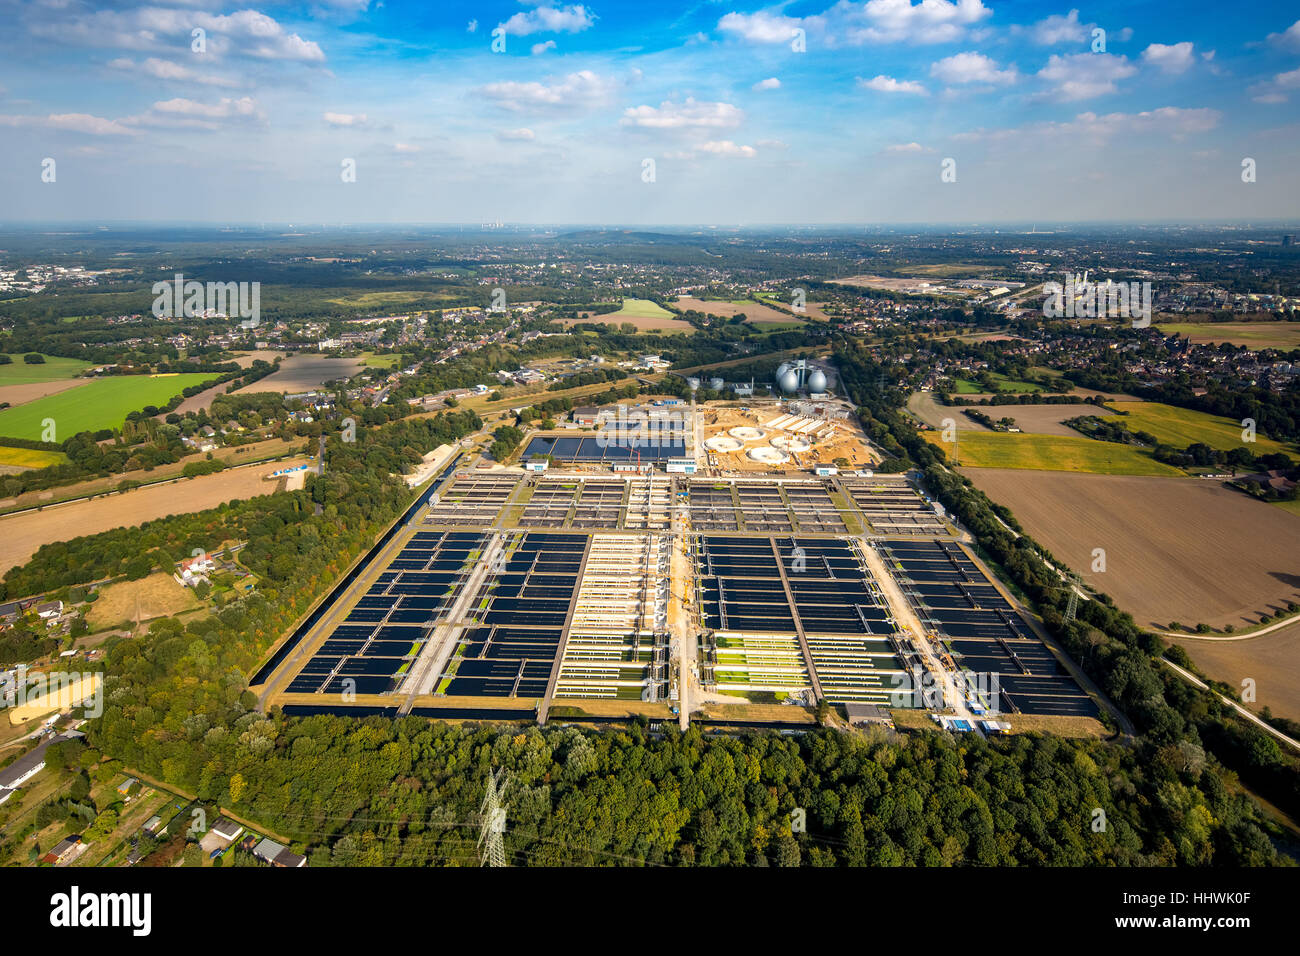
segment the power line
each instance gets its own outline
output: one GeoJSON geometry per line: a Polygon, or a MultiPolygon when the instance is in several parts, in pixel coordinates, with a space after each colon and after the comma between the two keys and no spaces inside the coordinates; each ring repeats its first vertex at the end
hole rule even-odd
{"type": "Polygon", "coordinates": [[[508,780],[505,769],[501,768],[494,774],[486,778],[486,791],[481,810],[483,817],[482,827],[478,841],[481,866],[503,867],[507,865],[505,856],[503,836],[505,827],[505,808],[501,806],[500,799],[508,780]]]}

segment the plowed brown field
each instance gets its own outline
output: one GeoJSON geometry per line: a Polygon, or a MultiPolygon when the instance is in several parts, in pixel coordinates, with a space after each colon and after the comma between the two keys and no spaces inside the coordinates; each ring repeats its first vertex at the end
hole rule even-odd
{"type": "Polygon", "coordinates": [[[1257,625],[1262,613],[1275,613],[1291,601],[1300,601],[1300,566],[1296,546],[1300,539],[1300,517],[1253,500],[1212,480],[1104,475],[997,469],[966,469],[967,476],[994,500],[1010,508],[1028,533],[1097,588],[1111,595],[1121,609],[1129,611],[1141,627],[1165,627],[1174,621],[1190,627],[1202,622],[1215,628],[1230,624],[1239,629],[1257,625]],[[1092,572],[1095,548],[1105,549],[1106,571],[1092,572]]]}

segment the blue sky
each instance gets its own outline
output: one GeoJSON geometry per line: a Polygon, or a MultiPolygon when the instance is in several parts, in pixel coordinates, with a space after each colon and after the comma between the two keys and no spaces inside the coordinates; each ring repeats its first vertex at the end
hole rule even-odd
{"type": "Polygon", "coordinates": [[[1300,10],[1293,2],[1044,4],[1025,0],[804,0],[776,5],[719,0],[566,3],[325,0],[247,5],[200,0],[99,3],[82,0],[0,1],[0,219],[269,221],[310,223],[437,222],[716,224],[1300,219],[1300,10]],[[1242,182],[1242,162],[1254,159],[1255,182],[1242,182]],[[53,183],[41,179],[53,159],[53,183]]]}

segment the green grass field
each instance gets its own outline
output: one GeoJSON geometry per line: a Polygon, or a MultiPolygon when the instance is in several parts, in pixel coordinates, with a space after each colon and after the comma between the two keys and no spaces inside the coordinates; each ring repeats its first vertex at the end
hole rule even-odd
{"type": "Polygon", "coordinates": [[[1100,474],[1153,476],[1182,476],[1181,470],[1155,461],[1147,451],[1135,447],[1085,438],[1037,434],[964,431],[960,433],[955,456],[952,444],[943,442],[938,431],[928,431],[923,434],[930,442],[943,449],[950,461],[955,459],[961,466],[976,467],[1077,472],[1100,474]]]}
{"type": "MultiPolygon", "coordinates": [[[[991,377],[997,383],[998,391],[1009,393],[1037,393],[1045,390],[1040,386],[1029,382],[1010,379],[998,373],[991,373],[991,377]]],[[[953,380],[957,394],[965,394],[982,393],[987,390],[977,382],[958,378],[953,380]]]]}
{"type": "Polygon", "coordinates": [[[91,367],[91,363],[73,359],[54,356],[45,356],[46,361],[41,364],[29,365],[23,361],[23,353],[10,354],[11,364],[0,365],[0,385],[30,384],[60,380],[74,377],[85,369],[91,367]]]}
{"type": "Polygon", "coordinates": [[[624,300],[622,307],[608,318],[622,317],[633,318],[674,318],[673,314],[650,300],[630,298],[624,300]]]}
{"type": "Polygon", "coordinates": [[[1110,402],[1107,407],[1129,413],[1121,419],[1131,431],[1145,431],[1155,436],[1160,442],[1184,448],[1193,443],[1202,443],[1218,450],[1226,451],[1239,447],[1246,447],[1257,455],[1276,453],[1295,455],[1296,450],[1260,435],[1252,445],[1242,441],[1242,426],[1239,422],[1206,413],[1158,403],[1136,402],[1110,402]]]}
{"type": "Polygon", "coordinates": [[[55,441],[61,441],[81,431],[121,427],[127,414],[149,405],[160,406],[189,386],[212,380],[213,374],[193,373],[161,376],[117,376],[98,379],[87,384],[16,407],[0,411],[0,435],[38,440],[42,439],[43,421],[48,418],[55,421],[55,441]]]}
{"type": "Polygon", "coordinates": [[[761,331],[755,334],[767,335],[779,332],[798,330],[803,327],[805,323],[798,321],[777,321],[751,320],[751,324],[761,327],[761,331]]]}
{"type": "Polygon", "coordinates": [[[363,365],[369,367],[384,368],[391,369],[397,367],[402,360],[402,356],[397,354],[387,354],[379,355],[373,352],[368,351],[361,354],[361,360],[363,365]]]}
{"type": "Polygon", "coordinates": [[[13,468],[30,469],[44,468],[52,465],[65,463],[68,459],[63,453],[39,450],[0,446],[0,466],[13,468]]]}

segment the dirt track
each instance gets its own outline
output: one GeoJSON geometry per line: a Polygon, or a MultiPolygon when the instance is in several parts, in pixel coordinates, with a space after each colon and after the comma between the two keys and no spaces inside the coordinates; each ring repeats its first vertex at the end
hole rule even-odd
{"type": "Polygon", "coordinates": [[[1300,567],[1296,559],[1296,542],[1300,540],[1300,518],[1251,499],[1212,480],[1119,476],[995,469],[969,469],[968,477],[994,500],[1010,507],[1028,533],[1095,587],[1105,591],[1142,626],[1197,625],[1248,627],[1257,624],[1262,613],[1275,613],[1289,601],[1300,601],[1300,567]],[[1092,572],[1094,548],[1105,549],[1106,572],[1092,572]]]}
{"type": "Polygon", "coordinates": [[[136,489],[125,494],[114,494],[86,501],[50,507],[44,510],[0,518],[0,573],[27,562],[43,544],[140,524],[160,517],[208,509],[227,501],[268,494],[280,488],[283,480],[267,481],[263,476],[277,469],[307,462],[304,457],[287,461],[237,468],[221,473],[136,489]]]}

